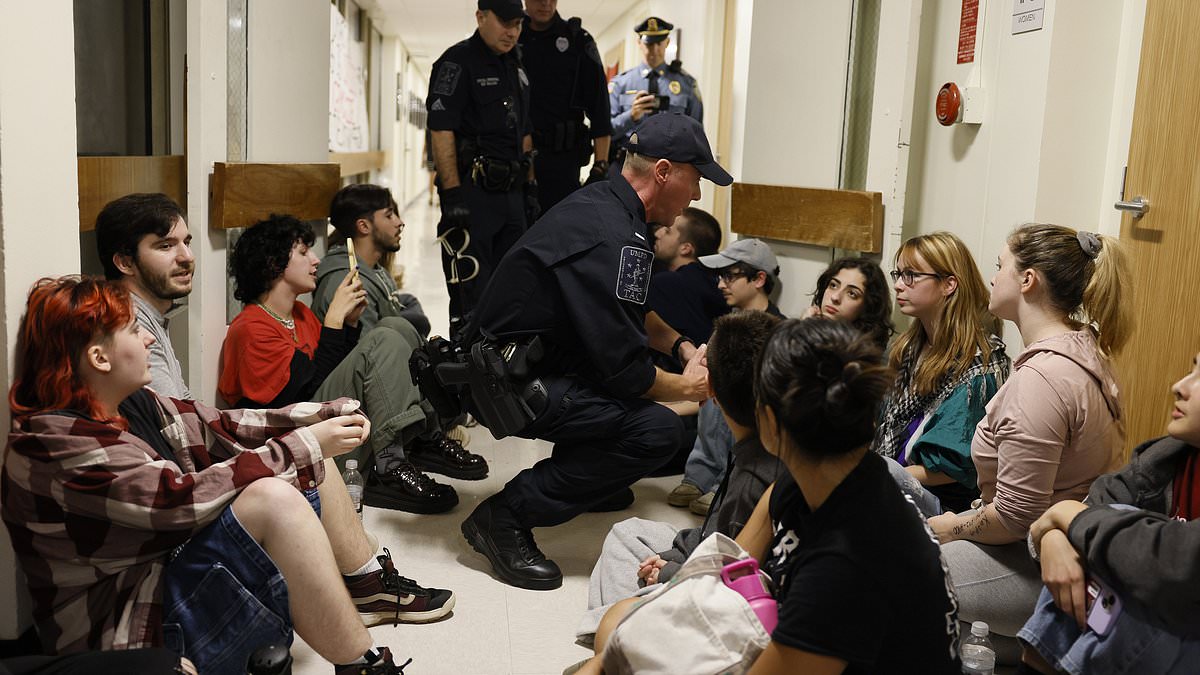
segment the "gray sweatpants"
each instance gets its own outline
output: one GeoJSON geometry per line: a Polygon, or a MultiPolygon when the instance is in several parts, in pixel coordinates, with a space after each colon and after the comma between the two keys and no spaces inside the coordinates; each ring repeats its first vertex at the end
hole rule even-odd
{"type": "Polygon", "coordinates": [[[650,591],[639,587],[637,573],[640,562],[650,556],[670,548],[678,529],[666,523],[638,518],[630,518],[613,525],[605,539],[600,556],[590,577],[588,610],[584,613],[576,632],[577,638],[586,645],[590,643],[604,614],[612,604],[629,597],[650,591]]]}
{"type": "Polygon", "coordinates": [[[968,634],[972,621],[983,621],[988,623],[999,663],[1014,664],[1019,658],[1020,648],[1015,636],[1033,613],[1042,584],[1039,565],[1031,558],[1025,541],[996,546],[960,540],[945,544],[941,547],[957,597],[962,634],[968,634]]]}

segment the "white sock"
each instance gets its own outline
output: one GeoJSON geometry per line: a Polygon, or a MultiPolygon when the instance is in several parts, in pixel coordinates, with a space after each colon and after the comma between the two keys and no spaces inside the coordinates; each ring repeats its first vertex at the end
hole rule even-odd
{"type": "Polygon", "coordinates": [[[382,570],[382,567],[377,558],[372,555],[362,567],[342,576],[350,577],[359,576],[373,572],[382,570]]]}
{"type": "Polygon", "coordinates": [[[357,659],[347,664],[339,664],[342,665],[352,665],[359,664],[374,665],[380,663],[383,657],[383,648],[376,644],[371,651],[366,652],[357,659]]]}

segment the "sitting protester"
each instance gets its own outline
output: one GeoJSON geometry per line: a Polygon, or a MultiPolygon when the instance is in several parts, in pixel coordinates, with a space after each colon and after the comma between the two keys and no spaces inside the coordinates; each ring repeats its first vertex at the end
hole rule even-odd
{"type": "MultiPolygon", "coordinates": [[[[776,257],[767,244],[757,239],[739,239],[717,254],[700,257],[699,261],[702,266],[716,271],[719,289],[731,311],[759,310],[780,318],[785,318],[770,298],[779,278],[779,267],[776,257]]],[[[687,507],[699,515],[707,515],[713,501],[716,489],[722,480],[734,440],[719,411],[711,401],[705,401],[699,410],[696,439],[685,466],[684,475],[680,483],[668,496],[668,503],[673,506],[687,507]]]]}
{"type": "MultiPolygon", "coordinates": [[[[764,348],[755,372],[756,424],[764,447],[779,458],[786,469],[762,498],[736,541],[771,575],[778,604],[778,622],[767,645],[748,672],[753,674],[905,672],[957,674],[955,602],[937,545],[917,510],[898,490],[882,458],[869,450],[876,412],[892,378],[873,339],[842,322],[791,320],[779,325],[764,348]]],[[[639,599],[630,599],[614,605],[597,631],[596,650],[601,655],[611,632],[639,599]]],[[[579,673],[601,673],[602,655],[586,663],[579,673]]]]}
{"type": "Polygon", "coordinates": [[[886,279],[878,264],[868,258],[854,258],[846,257],[833,262],[818,278],[811,305],[807,311],[806,317],[822,317],[847,321],[860,331],[874,338],[881,348],[886,350],[889,340],[895,331],[891,318],[891,302],[886,279]]]}
{"type": "Polygon", "coordinates": [[[715,531],[734,538],[745,524],[766,487],[774,481],[780,469],[778,461],[761,446],[755,426],[753,384],[754,366],[763,346],[780,319],[764,312],[748,311],[731,314],[717,319],[707,350],[709,388],[735,439],[727,479],[718,492],[714,507],[701,527],[678,530],[667,523],[631,518],[615,524],[607,536],[589,584],[589,606],[576,634],[585,641],[590,638],[608,605],[638,593],[639,587],[668,581],[700,542],[715,531]]]}
{"type": "Polygon", "coordinates": [[[989,404],[971,444],[982,497],[978,507],[958,514],[950,512],[930,518],[929,525],[939,537],[959,599],[961,620],[988,622],[1000,663],[1016,661],[1016,633],[1032,613],[1041,584],[1024,541],[1033,522],[1057,502],[1082,498],[1097,477],[1118,467],[1124,447],[1122,416],[1112,359],[1127,341],[1131,328],[1129,301],[1121,284],[1128,283],[1124,255],[1117,240],[1056,225],[1028,224],[1012,232],[999,256],[988,309],[996,316],[1016,323],[1026,347],[1014,362],[1013,373],[989,404]]]}
{"type": "Polygon", "coordinates": [[[939,232],[908,239],[897,252],[893,277],[899,311],[913,319],[907,331],[896,339],[890,353],[890,364],[898,373],[875,435],[874,450],[886,458],[895,479],[926,516],[936,516],[947,510],[965,510],[979,495],[975,467],[971,457],[971,439],[988,403],[1009,373],[1010,360],[998,335],[1001,323],[987,311],[987,288],[966,245],[951,233],[939,232]]]}
{"type": "Polygon", "coordinates": [[[384,317],[376,328],[361,337],[357,322],[366,306],[366,294],[355,275],[347,273],[335,293],[322,322],[296,297],[315,288],[318,259],[309,250],[315,239],[310,227],[291,216],[275,216],[248,229],[239,239],[230,256],[229,267],[235,281],[235,297],[246,305],[229,327],[222,350],[218,391],[230,405],[265,407],[348,396],[361,400],[376,429],[370,442],[348,456],[367,468],[364,501],[368,505],[417,513],[438,513],[450,510],[459,502],[453,487],[435,481],[415,467],[409,456],[423,453],[430,464],[451,467],[457,477],[479,479],[487,475],[486,461],[440,433],[442,421],[428,408],[410,375],[408,361],[413,350],[423,342],[409,321],[396,317],[384,317]]]}
{"type": "Polygon", "coordinates": [[[1200,573],[1194,562],[1200,558],[1200,354],[1196,354],[1191,372],[1171,387],[1176,401],[1165,437],[1149,441],[1136,448],[1129,464],[1117,472],[1102,476],[1092,483],[1085,502],[1063,499],[1032,524],[1030,542],[1040,555],[1042,589],[1034,614],[1017,635],[1025,645],[1022,657],[1024,671],[1086,673],[1101,671],[1115,675],[1139,673],[1194,673],[1200,660],[1200,573]],[[1107,589],[1092,599],[1087,587],[1098,581],[1107,589]],[[1105,593],[1114,593],[1120,604],[1105,606],[1105,593]]]}
{"type": "Polygon", "coordinates": [[[374,557],[344,488],[323,504],[316,488],[325,480],[339,480],[327,474],[325,458],[345,453],[368,439],[370,425],[354,400],[301,404],[280,410],[220,411],[196,402],[167,398],[144,388],[150,381],[148,348],[155,339],[138,326],[129,294],[116,282],[68,277],[42,280],[31,291],[18,334],[17,371],[9,396],[14,422],[2,474],[4,518],[34,599],[34,616],[45,651],[54,653],[166,646],[193,661],[200,673],[244,673],[248,655],[263,644],[291,643],[293,627],[318,654],[336,664],[336,673],[399,673],[387,648],[374,647],[365,626],[396,619],[429,621],[446,615],[455,603],[449,590],[424,589],[396,574],[389,555],[374,557]]]}

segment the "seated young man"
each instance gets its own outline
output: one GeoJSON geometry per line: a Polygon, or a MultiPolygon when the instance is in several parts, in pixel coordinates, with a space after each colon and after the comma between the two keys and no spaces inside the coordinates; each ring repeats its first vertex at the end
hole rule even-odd
{"type": "MultiPolygon", "coordinates": [[[[712,215],[696,207],[686,207],[670,226],[659,227],[656,231],[654,248],[656,265],[663,266],[654,271],[646,305],[669,325],[698,344],[705,344],[711,335],[714,321],[731,310],[717,286],[718,280],[716,273],[699,262],[700,257],[716,254],[721,240],[721,227],[712,215]]],[[[672,358],[672,371],[681,372],[683,366],[672,358]]]]}
{"type": "MultiPolygon", "coordinates": [[[[383,318],[376,328],[361,338],[358,320],[366,305],[362,282],[348,272],[338,287],[322,323],[297,297],[315,289],[317,257],[309,250],[315,239],[310,227],[291,216],[274,216],[249,228],[239,239],[230,256],[230,270],[235,280],[235,297],[246,305],[228,328],[222,351],[218,391],[227,402],[237,406],[278,406],[296,402],[351,396],[363,401],[364,412],[373,419],[377,430],[370,441],[348,455],[368,468],[363,501],[368,505],[418,513],[440,513],[452,509],[459,501],[453,487],[433,481],[403,456],[402,448],[440,423],[412,381],[408,364],[412,352],[422,340],[408,321],[395,317],[383,318]]],[[[457,441],[441,438],[436,444],[448,452],[465,453],[457,441]]],[[[486,471],[486,463],[480,458],[468,462],[486,471]]]]}
{"type": "MultiPolygon", "coordinates": [[[[331,200],[330,221],[337,235],[331,238],[338,241],[332,245],[317,269],[317,287],[313,292],[311,310],[323,322],[339,287],[350,271],[348,242],[354,246],[358,277],[366,294],[366,304],[357,322],[364,336],[384,318],[399,317],[409,322],[424,341],[430,330],[430,323],[416,298],[399,290],[394,279],[382,263],[386,256],[398,251],[404,224],[399,215],[395,201],[387,188],[368,184],[356,184],[343,187],[331,200]]],[[[399,452],[421,470],[466,480],[478,480],[486,477],[488,469],[485,459],[462,448],[470,439],[464,427],[448,423],[428,425],[427,429],[399,452]]]]}
{"type": "Polygon", "coordinates": [[[155,339],[140,329],[127,291],[113,282],[70,277],[42,280],[31,290],[16,349],[17,372],[9,393],[14,425],[2,474],[3,516],[31,590],[40,638],[49,654],[166,645],[194,662],[200,673],[244,673],[248,655],[265,644],[291,642],[293,628],[340,673],[398,673],[387,648],[374,647],[366,628],[402,616],[409,620],[431,620],[447,615],[455,601],[450,591],[422,588],[397,574],[387,553],[375,560],[343,488],[322,504],[317,489],[324,480],[338,480],[323,460],[349,451],[369,438],[369,423],[354,400],[302,404],[279,410],[217,410],[199,403],[164,397],[144,388],[150,381],[148,349],[155,339]]]}
{"type": "MultiPolygon", "coordinates": [[[[718,254],[699,257],[699,263],[704,267],[716,271],[719,290],[732,311],[759,310],[781,318],[786,318],[769,298],[778,280],[779,270],[777,259],[767,244],[757,239],[738,239],[718,254]]],[[[700,408],[696,441],[685,465],[684,476],[680,483],[668,496],[668,503],[673,506],[688,507],[697,514],[706,515],[711,505],[716,487],[722,480],[733,440],[719,413],[709,401],[700,408]]]]}
{"type": "Polygon", "coordinates": [[[589,589],[589,607],[577,630],[577,637],[589,641],[608,606],[638,592],[639,587],[668,581],[700,542],[716,531],[735,538],[749,518],[765,489],[775,478],[780,466],[776,458],[767,453],[760,442],[755,424],[753,385],[754,365],[763,346],[780,320],[764,312],[748,311],[724,316],[716,321],[707,352],[709,386],[732,433],[734,442],[728,479],[716,501],[716,505],[702,526],[678,531],[669,524],[633,518],[615,524],[606,538],[601,555],[592,573],[589,589]]]}
{"type": "Polygon", "coordinates": [[[1039,552],[1044,587],[1033,615],[1018,633],[1024,647],[1020,672],[1183,673],[1194,673],[1200,658],[1200,572],[1195,563],[1200,557],[1200,392],[1200,354],[1196,354],[1191,372],[1172,386],[1175,402],[1166,437],[1148,441],[1135,449],[1130,463],[1119,471],[1099,477],[1091,485],[1085,502],[1066,500],[1053,505],[1031,528],[1030,542],[1039,552]],[[1100,581],[1115,593],[1120,608],[1096,607],[1087,589],[1092,581],[1100,581]]]}

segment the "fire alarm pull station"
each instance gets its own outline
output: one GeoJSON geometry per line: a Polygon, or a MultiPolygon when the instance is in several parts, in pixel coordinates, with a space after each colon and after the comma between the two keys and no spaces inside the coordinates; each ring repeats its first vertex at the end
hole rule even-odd
{"type": "Polygon", "coordinates": [[[937,95],[935,105],[935,112],[937,120],[942,126],[950,126],[957,123],[972,124],[980,124],[983,120],[983,89],[979,87],[967,87],[965,93],[954,82],[948,82],[941,87],[937,95]]]}

